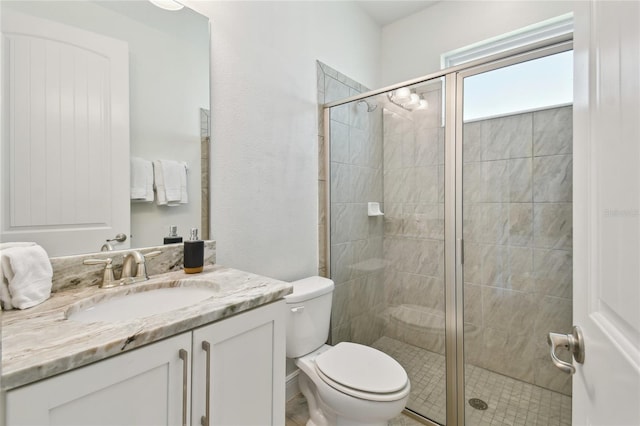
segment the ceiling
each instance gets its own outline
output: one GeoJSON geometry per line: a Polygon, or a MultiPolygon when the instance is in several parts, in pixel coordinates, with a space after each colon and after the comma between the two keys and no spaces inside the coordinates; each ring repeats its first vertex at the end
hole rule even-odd
{"type": "Polygon", "coordinates": [[[354,2],[369,15],[379,24],[383,26],[405,17],[411,15],[432,5],[438,2],[438,0],[414,0],[406,1],[402,0],[364,1],[357,0],[354,2]]]}

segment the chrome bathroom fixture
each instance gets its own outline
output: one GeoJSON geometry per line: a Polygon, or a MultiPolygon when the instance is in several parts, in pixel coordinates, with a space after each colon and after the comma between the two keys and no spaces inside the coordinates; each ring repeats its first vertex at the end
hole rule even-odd
{"type": "Polygon", "coordinates": [[[378,105],[377,104],[373,104],[364,99],[361,100],[357,102],[358,105],[362,104],[366,105],[367,111],[368,112],[372,112],[376,109],[378,105]]]}
{"type": "Polygon", "coordinates": [[[387,93],[388,99],[394,104],[409,111],[420,110],[424,110],[428,108],[428,102],[420,95],[411,90],[407,87],[402,87],[395,90],[393,90],[387,93]]]}
{"type": "Polygon", "coordinates": [[[101,259],[85,259],[82,264],[89,265],[105,264],[105,268],[103,272],[103,279],[99,287],[102,288],[109,288],[127,284],[131,284],[148,280],[149,278],[147,273],[145,259],[154,257],[162,253],[161,251],[154,251],[144,254],[134,250],[128,253],[124,256],[121,276],[120,280],[116,280],[114,275],[111,258],[101,259]]]}
{"type": "Polygon", "coordinates": [[[555,366],[564,372],[571,375],[575,374],[576,370],[575,366],[571,363],[560,360],[556,354],[556,349],[563,348],[570,352],[577,363],[584,363],[585,356],[584,339],[581,330],[578,326],[574,326],[571,334],[567,334],[549,333],[547,340],[550,347],[550,355],[555,366]]]}
{"type": "Polygon", "coordinates": [[[172,11],[176,11],[180,10],[184,8],[184,5],[183,5],[177,1],[173,0],[149,0],[151,3],[160,8],[165,10],[172,11]]]}

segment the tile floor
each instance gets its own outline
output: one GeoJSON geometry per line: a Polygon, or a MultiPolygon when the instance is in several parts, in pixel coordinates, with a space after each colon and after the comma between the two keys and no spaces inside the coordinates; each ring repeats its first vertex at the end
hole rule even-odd
{"type": "MultiPolygon", "coordinates": [[[[533,426],[571,426],[571,397],[520,381],[471,365],[466,365],[465,375],[466,385],[466,400],[473,398],[480,398],[488,404],[487,410],[478,410],[467,405],[465,409],[466,426],[500,426],[504,425],[533,426]]],[[[445,403],[445,361],[444,356],[383,336],[372,345],[393,357],[406,369],[411,380],[412,390],[407,407],[441,424],[445,423],[446,414],[445,403]]]]}

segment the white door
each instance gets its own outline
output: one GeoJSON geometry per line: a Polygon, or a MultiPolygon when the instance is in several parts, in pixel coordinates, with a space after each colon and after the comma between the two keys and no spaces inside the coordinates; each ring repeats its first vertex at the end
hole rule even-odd
{"type": "MultiPolygon", "coordinates": [[[[130,221],[129,186],[129,128],[128,43],[73,27],[3,9],[2,20],[2,101],[3,115],[2,152],[2,241],[37,241],[52,256],[99,251],[105,240],[119,233],[129,234],[130,221]]],[[[128,242],[117,248],[127,248],[128,242]]]]}
{"type": "Polygon", "coordinates": [[[573,362],[577,368],[573,382],[573,425],[640,425],[640,1],[620,2],[577,2],[575,33],[574,174],[574,324],[580,327],[584,335],[585,359],[583,364],[573,362]]]}

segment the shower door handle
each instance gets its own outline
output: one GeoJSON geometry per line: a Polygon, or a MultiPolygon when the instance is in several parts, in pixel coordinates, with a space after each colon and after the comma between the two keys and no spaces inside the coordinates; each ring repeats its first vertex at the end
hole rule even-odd
{"type": "Polygon", "coordinates": [[[572,353],[574,359],[579,363],[584,363],[585,354],[584,341],[582,333],[579,327],[574,326],[571,334],[567,334],[549,333],[547,340],[550,347],[550,355],[555,366],[567,374],[574,374],[576,370],[574,364],[560,360],[556,353],[556,349],[563,348],[572,353]]]}

